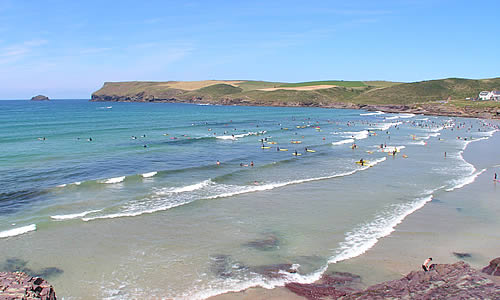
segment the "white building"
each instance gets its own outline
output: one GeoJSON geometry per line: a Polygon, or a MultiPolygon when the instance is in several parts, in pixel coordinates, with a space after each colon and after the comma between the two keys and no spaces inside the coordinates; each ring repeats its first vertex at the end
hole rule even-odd
{"type": "Polygon", "coordinates": [[[496,101],[500,101],[500,91],[498,90],[494,90],[496,91],[492,91],[491,94],[491,99],[496,101]]]}
{"type": "Polygon", "coordinates": [[[491,92],[487,91],[483,91],[479,93],[479,99],[482,100],[490,100],[492,97],[491,92]]]}

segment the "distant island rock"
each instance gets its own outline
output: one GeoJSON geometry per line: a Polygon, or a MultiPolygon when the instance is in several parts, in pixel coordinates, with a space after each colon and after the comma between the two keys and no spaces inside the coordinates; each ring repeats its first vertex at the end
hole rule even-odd
{"type": "Polygon", "coordinates": [[[46,101],[51,100],[46,96],[42,95],[38,95],[33,97],[32,96],[31,101],[46,101]]]}

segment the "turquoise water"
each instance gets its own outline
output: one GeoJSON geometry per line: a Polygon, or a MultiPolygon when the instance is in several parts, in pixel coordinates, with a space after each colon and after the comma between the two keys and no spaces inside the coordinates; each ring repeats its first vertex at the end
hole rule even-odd
{"type": "Polygon", "coordinates": [[[120,298],[139,297],[203,298],[223,292],[257,285],[271,287],[290,281],[310,282],[318,278],[329,264],[355,257],[368,250],[381,238],[388,235],[405,217],[420,208],[437,195],[458,189],[473,181],[482,171],[463,160],[462,153],[468,143],[490,138],[497,127],[481,120],[375,113],[362,111],[307,108],[252,107],[140,103],[95,103],[84,100],[61,100],[48,102],[0,101],[0,172],[0,235],[0,261],[22,260],[31,271],[55,267],[58,271],[47,275],[60,296],[71,298],[120,298]],[[33,253],[44,257],[43,261],[33,259],[33,253]],[[365,165],[355,164],[362,158],[369,162],[365,165]],[[298,273],[289,273],[290,268],[296,269],[298,273]],[[268,270],[281,270],[277,274],[268,270]]]}

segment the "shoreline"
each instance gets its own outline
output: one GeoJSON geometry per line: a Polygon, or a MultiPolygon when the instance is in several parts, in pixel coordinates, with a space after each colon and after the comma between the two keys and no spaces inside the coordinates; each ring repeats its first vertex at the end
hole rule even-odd
{"type": "Polygon", "coordinates": [[[310,107],[340,109],[353,109],[371,111],[375,112],[380,111],[386,113],[409,113],[418,115],[441,116],[455,117],[474,118],[500,120],[500,108],[492,107],[485,107],[481,109],[470,107],[459,108],[454,106],[446,105],[448,102],[434,102],[407,104],[361,104],[337,102],[326,104],[316,104],[306,105],[299,103],[275,103],[271,104],[267,103],[251,103],[247,100],[235,99],[223,99],[215,101],[204,101],[200,99],[183,100],[174,98],[151,101],[144,101],[123,99],[120,97],[109,96],[102,99],[91,99],[90,102],[114,102],[137,103],[177,103],[201,105],[243,106],[270,107],[310,107]]]}
{"type": "MultiPolygon", "coordinates": [[[[490,260],[500,255],[495,246],[499,236],[495,234],[495,226],[481,220],[481,216],[468,216],[464,211],[467,205],[484,205],[486,209],[490,209],[487,204],[494,204],[495,194],[498,188],[496,183],[491,183],[491,179],[498,168],[498,162],[493,162],[472,182],[452,191],[443,191],[431,201],[405,218],[403,222],[396,226],[394,232],[380,239],[374,246],[364,253],[356,257],[335,263],[329,265],[324,275],[334,274],[339,272],[362,277],[361,285],[363,290],[370,286],[401,278],[413,271],[420,271],[420,264],[427,257],[432,256],[437,263],[453,264],[457,262],[464,261],[476,269],[480,269],[488,265],[490,260]],[[488,191],[484,187],[492,184],[493,188],[488,191]],[[383,280],[379,277],[380,273],[385,274],[383,280]],[[479,235],[474,229],[479,230],[483,233],[479,235]],[[470,199],[474,199],[476,203],[471,203],[470,199]],[[464,207],[454,207],[459,205],[464,207]]],[[[212,300],[222,300],[291,299],[308,299],[294,293],[284,285],[270,289],[259,287],[253,287],[237,292],[230,292],[206,298],[212,300]]],[[[464,159],[475,167],[477,171],[483,167],[479,161],[478,157],[487,155],[491,161],[491,149],[495,149],[500,143],[500,134],[497,130],[489,140],[469,143],[463,152],[464,159]]],[[[316,281],[311,285],[321,285],[323,281],[323,276],[321,280],[316,281]]],[[[499,284],[500,278],[490,278],[499,284]]]]}

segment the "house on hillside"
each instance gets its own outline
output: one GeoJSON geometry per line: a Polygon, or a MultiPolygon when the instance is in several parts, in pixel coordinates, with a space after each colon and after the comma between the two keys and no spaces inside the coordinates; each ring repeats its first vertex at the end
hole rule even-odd
{"type": "Polygon", "coordinates": [[[481,91],[479,94],[479,99],[482,100],[490,100],[492,98],[491,93],[492,92],[486,91],[481,91]]]}

